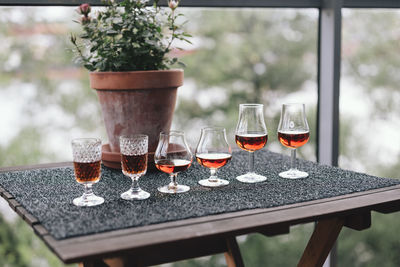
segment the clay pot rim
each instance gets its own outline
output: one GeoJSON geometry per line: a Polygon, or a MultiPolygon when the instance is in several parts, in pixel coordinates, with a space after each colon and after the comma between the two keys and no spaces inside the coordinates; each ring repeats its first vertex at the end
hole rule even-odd
{"type": "Polygon", "coordinates": [[[133,74],[154,73],[166,72],[164,73],[172,72],[183,72],[183,69],[171,69],[167,70],[154,70],[136,71],[103,71],[105,72],[95,71],[89,72],[90,75],[114,75],[129,74],[133,74]]]}
{"type": "Polygon", "coordinates": [[[130,90],[143,89],[141,90],[150,89],[175,89],[183,85],[184,71],[181,69],[173,69],[171,70],[152,70],[144,71],[108,72],[89,72],[90,87],[96,90],[130,90]]]}

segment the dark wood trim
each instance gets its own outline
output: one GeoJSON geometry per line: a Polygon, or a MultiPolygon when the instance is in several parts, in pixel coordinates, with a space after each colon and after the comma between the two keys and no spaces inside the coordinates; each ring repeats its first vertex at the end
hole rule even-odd
{"type": "Polygon", "coordinates": [[[20,206],[16,208],[17,215],[18,213],[22,218],[24,220],[31,226],[39,223],[38,219],[29,213],[26,209],[21,206],[20,206]]]}
{"type": "Polygon", "coordinates": [[[382,206],[378,206],[373,209],[376,211],[384,214],[396,212],[400,211],[400,200],[395,202],[394,201],[393,205],[389,206],[386,205],[382,206]]]}
{"type": "Polygon", "coordinates": [[[370,228],[371,224],[371,213],[372,212],[368,211],[360,214],[352,215],[346,217],[344,225],[345,226],[354,230],[360,231],[363,230],[370,228]]]}
{"type": "MultiPolygon", "coordinates": [[[[219,7],[217,8],[226,7],[262,7],[287,8],[285,7],[294,8],[319,8],[321,0],[282,0],[278,1],[274,0],[209,0],[185,0],[180,3],[180,6],[189,7],[219,7]]],[[[34,0],[0,0],[0,5],[11,6],[77,6],[83,3],[88,3],[94,6],[99,6],[104,5],[102,0],[34,0]]],[[[166,0],[161,0],[161,5],[166,5],[166,0]]]]}
{"type": "Polygon", "coordinates": [[[277,225],[272,225],[267,227],[264,229],[260,229],[258,232],[266,236],[270,237],[278,235],[286,234],[290,233],[290,225],[286,224],[275,224],[277,225]]]}
{"type": "Polygon", "coordinates": [[[396,0],[343,0],[344,2],[344,7],[349,8],[400,8],[400,1],[396,0]]]}
{"type": "Polygon", "coordinates": [[[32,225],[32,227],[35,233],[40,236],[48,235],[49,233],[46,228],[45,228],[40,224],[34,224],[36,225],[32,225]]]}
{"type": "Polygon", "coordinates": [[[17,207],[20,207],[21,205],[19,202],[12,198],[13,199],[8,199],[8,203],[11,208],[15,211],[16,211],[17,207]]]}

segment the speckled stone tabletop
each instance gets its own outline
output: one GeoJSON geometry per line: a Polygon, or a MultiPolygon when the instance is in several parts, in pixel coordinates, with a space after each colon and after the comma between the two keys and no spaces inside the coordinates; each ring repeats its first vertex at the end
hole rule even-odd
{"type": "Polygon", "coordinates": [[[246,152],[234,152],[231,163],[219,170],[218,175],[222,178],[229,180],[230,184],[226,187],[209,189],[201,186],[196,181],[209,176],[209,170],[194,162],[190,169],[178,175],[178,182],[190,186],[191,190],[186,193],[174,195],[168,195],[157,192],[157,187],[169,183],[169,175],[156,171],[147,174],[140,179],[140,184],[143,189],[151,193],[151,198],[141,201],[127,201],[120,198],[120,194],[129,189],[131,183],[130,179],[124,176],[120,171],[102,167],[102,176],[100,182],[93,186],[96,194],[105,198],[105,203],[99,206],[91,207],[77,207],[72,204],[72,200],[83,193],[83,186],[76,183],[74,178],[73,169],[69,167],[10,172],[0,173],[0,185],[14,196],[16,200],[44,226],[54,238],[61,239],[113,230],[159,223],[196,217],[257,208],[266,208],[331,197],[400,184],[400,180],[376,177],[302,160],[297,161],[299,169],[306,171],[310,174],[308,178],[295,180],[289,180],[278,177],[278,173],[289,168],[289,157],[263,150],[255,153],[255,168],[258,173],[264,175],[268,178],[265,182],[254,184],[245,184],[237,181],[235,177],[246,172],[248,168],[248,156],[246,152]]]}

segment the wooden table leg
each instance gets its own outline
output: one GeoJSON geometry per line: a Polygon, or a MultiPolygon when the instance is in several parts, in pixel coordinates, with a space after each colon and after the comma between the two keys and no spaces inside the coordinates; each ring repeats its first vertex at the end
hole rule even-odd
{"type": "Polygon", "coordinates": [[[228,251],[224,253],[227,264],[228,267],[244,267],[244,264],[241,255],[240,250],[235,237],[230,237],[226,239],[228,251]]]}
{"type": "Polygon", "coordinates": [[[298,264],[298,267],[319,267],[323,265],[338,236],[344,224],[345,220],[344,218],[333,218],[319,221],[317,225],[298,264]]]}
{"type": "Polygon", "coordinates": [[[110,267],[101,260],[94,260],[92,261],[86,261],[78,264],[78,267],[110,267]]]}
{"type": "Polygon", "coordinates": [[[132,260],[122,258],[114,257],[116,258],[111,258],[100,260],[89,261],[83,262],[78,264],[78,267],[141,267],[145,266],[140,263],[136,262],[132,262],[132,260]]]}

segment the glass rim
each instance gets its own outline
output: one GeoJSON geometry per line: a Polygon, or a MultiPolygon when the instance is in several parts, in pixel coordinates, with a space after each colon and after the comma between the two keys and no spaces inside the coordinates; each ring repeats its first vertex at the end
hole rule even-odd
{"type": "Polygon", "coordinates": [[[71,143],[72,145],[77,144],[81,144],[83,142],[97,144],[101,144],[101,142],[102,142],[100,138],[75,138],[71,140],[71,143]]]}
{"type": "Polygon", "coordinates": [[[200,130],[203,131],[226,131],[226,128],[219,126],[206,126],[208,127],[204,127],[200,130]]]}
{"type": "Polygon", "coordinates": [[[282,106],[291,106],[300,105],[305,106],[305,103],[294,102],[291,102],[287,103],[283,103],[282,106]]]}
{"type": "Polygon", "coordinates": [[[172,136],[170,135],[177,136],[186,134],[184,132],[184,131],[175,130],[172,130],[168,131],[164,131],[160,132],[160,135],[167,136],[172,136]]]}
{"type": "Polygon", "coordinates": [[[123,135],[119,136],[119,140],[124,139],[135,139],[144,138],[148,139],[149,138],[148,135],[144,134],[129,134],[127,135],[123,135]]]}
{"type": "Polygon", "coordinates": [[[245,103],[243,104],[239,104],[240,107],[255,107],[264,106],[264,104],[254,103],[245,103]]]}

